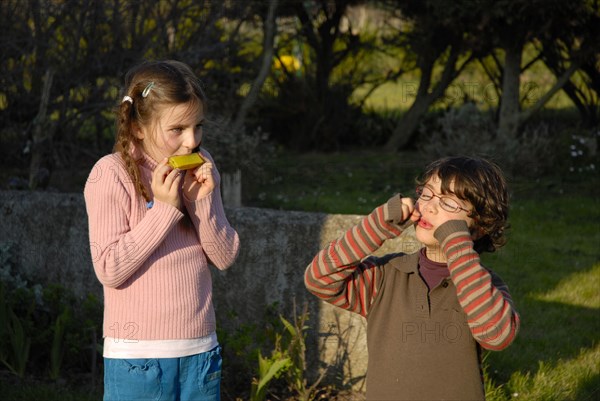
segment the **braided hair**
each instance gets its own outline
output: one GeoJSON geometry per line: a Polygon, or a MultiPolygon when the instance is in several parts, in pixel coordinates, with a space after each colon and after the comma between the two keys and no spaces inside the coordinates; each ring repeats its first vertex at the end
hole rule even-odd
{"type": "Polygon", "coordinates": [[[206,99],[199,80],[190,67],[184,63],[172,60],[164,61],[149,61],[141,63],[133,68],[126,74],[123,95],[123,100],[116,108],[116,139],[112,152],[119,152],[124,161],[127,171],[139,195],[147,201],[151,200],[148,190],[143,184],[140,176],[139,161],[135,159],[131,150],[141,146],[141,142],[136,133],[139,127],[149,126],[154,122],[162,108],[183,103],[201,104],[206,108],[206,99]]]}

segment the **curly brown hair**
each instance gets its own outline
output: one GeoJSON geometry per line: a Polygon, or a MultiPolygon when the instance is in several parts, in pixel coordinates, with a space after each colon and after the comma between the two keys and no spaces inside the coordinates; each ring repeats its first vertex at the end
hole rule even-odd
{"type": "Polygon", "coordinates": [[[116,140],[112,152],[119,152],[124,161],[128,172],[139,194],[149,201],[150,197],[147,189],[141,181],[138,160],[134,160],[131,151],[132,147],[141,146],[141,141],[136,137],[135,126],[149,126],[158,117],[161,110],[165,106],[187,103],[192,107],[202,104],[206,109],[206,99],[199,80],[190,67],[184,63],[172,60],[165,61],[146,61],[134,67],[126,74],[123,94],[123,99],[116,109],[116,140]]]}
{"type": "Polygon", "coordinates": [[[505,232],[508,228],[508,222],[509,196],[505,177],[499,166],[488,160],[476,157],[457,156],[443,158],[430,163],[423,174],[417,180],[418,185],[424,185],[431,177],[438,176],[441,181],[441,190],[443,194],[453,194],[462,200],[470,202],[473,206],[473,210],[469,216],[474,219],[476,227],[484,234],[475,241],[474,248],[478,253],[495,251],[506,243],[505,232]]]}

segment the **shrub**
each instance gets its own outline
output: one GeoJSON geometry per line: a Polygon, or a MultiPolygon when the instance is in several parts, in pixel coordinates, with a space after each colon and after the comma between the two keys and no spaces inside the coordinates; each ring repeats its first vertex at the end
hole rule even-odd
{"type": "Polygon", "coordinates": [[[236,132],[232,129],[232,122],[227,118],[220,116],[213,116],[207,120],[205,127],[205,136],[203,140],[203,147],[206,147],[213,157],[220,172],[232,173],[239,169],[245,174],[257,174],[261,172],[265,162],[270,156],[273,150],[268,140],[269,134],[263,131],[262,127],[258,126],[253,131],[249,132],[244,128],[236,132]]]}
{"type": "Polygon", "coordinates": [[[498,137],[492,113],[480,111],[474,104],[468,103],[459,108],[451,108],[434,121],[431,127],[421,126],[420,131],[421,140],[420,151],[430,161],[444,156],[457,155],[475,155],[489,158],[497,162],[509,174],[514,175],[534,177],[550,171],[556,167],[556,157],[560,158],[559,136],[554,133],[549,124],[542,122],[526,125],[517,138],[498,137]]]}
{"type": "Polygon", "coordinates": [[[0,332],[0,365],[22,378],[27,374],[34,376],[46,376],[56,381],[67,372],[71,374],[95,374],[100,367],[100,358],[97,358],[97,338],[101,338],[102,310],[101,304],[92,294],[82,300],[77,298],[69,289],[57,284],[42,284],[31,278],[18,273],[14,245],[9,243],[0,243],[0,332]]]}
{"type": "Polygon", "coordinates": [[[273,140],[277,143],[292,151],[305,151],[309,150],[326,151],[333,151],[346,149],[355,145],[363,133],[357,128],[357,122],[361,119],[362,112],[358,106],[350,105],[349,100],[352,90],[349,86],[338,84],[329,86],[323,95],[315,93],[313,78],[305,77],[285,80],[273,90],[265,90],[253,117],[256,122],[269,124],[266,129],[270,132],[273,140]]]}

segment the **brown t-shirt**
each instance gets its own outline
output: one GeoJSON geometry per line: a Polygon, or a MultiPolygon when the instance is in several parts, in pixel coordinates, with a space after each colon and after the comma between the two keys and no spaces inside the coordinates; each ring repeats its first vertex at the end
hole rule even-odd
{"type": "Polygon", "coordinates": [[[430,291],[418,273],[417,266],[419,253],[395,257],[385,265],[380,290],[368,314],[367,337],[369,357],[367,383],[367,400],[373,401],[426,400],[484,400],[484,390],[480,370],[479,347],[468,327],[467,318],[458,301],[454,284],[450,278],[444,278],[441,283],[430,291]]]}

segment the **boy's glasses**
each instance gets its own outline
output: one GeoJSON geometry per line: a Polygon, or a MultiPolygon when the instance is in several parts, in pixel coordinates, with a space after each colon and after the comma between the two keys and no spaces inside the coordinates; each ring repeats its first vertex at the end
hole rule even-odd
{"type": "Polygon", "coordinates": [[[439,198],[439,204],[442,209],[448,212],[453,213],[457,213],[462,210],[470,214],[470,211],[460,206],[457,201],[449,197],[436,195],[432,190],[426,187],[422,186],[418,186],[416,189],[416,193],[419,200],[425,201],[427,202],[431,200],[435,197],[439,198]]]}

